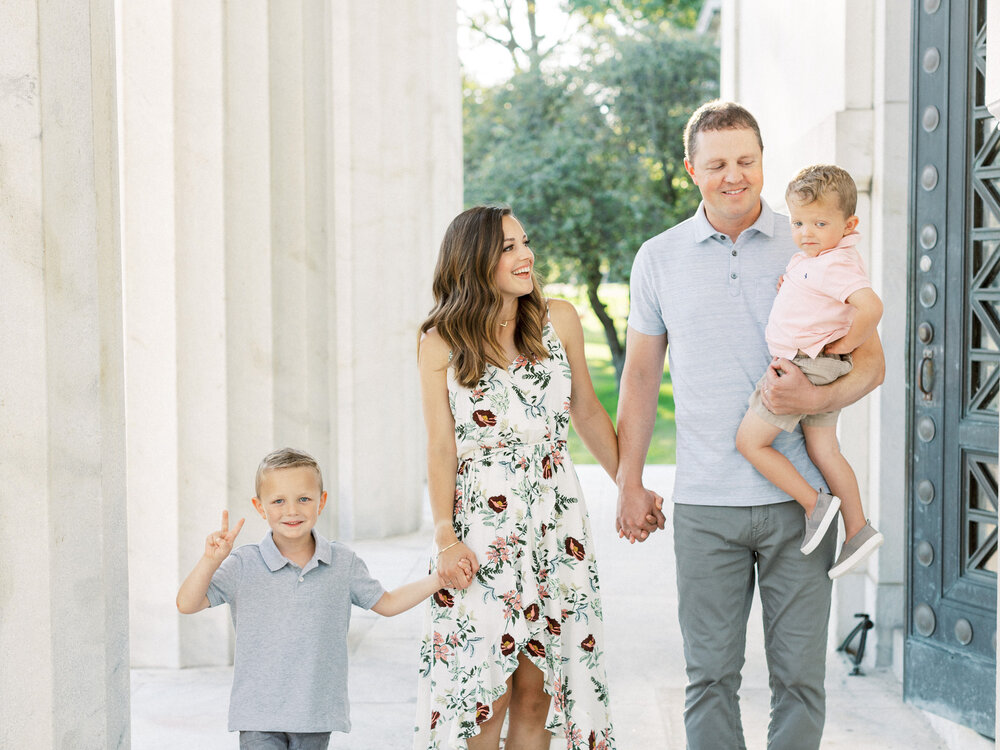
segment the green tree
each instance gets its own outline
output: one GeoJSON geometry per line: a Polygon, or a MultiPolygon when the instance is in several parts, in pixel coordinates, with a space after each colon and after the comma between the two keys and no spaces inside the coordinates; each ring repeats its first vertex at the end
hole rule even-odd
{"type": "Polygon", "coordinates": [[[635,252],[645,238],[691,214],[698,199],[684,172],[682,134],[688,116],[700,103],[716,95],[718,72],[717,51],[708,43],[688,32],[675,31],[669,24],[647,24],[640,34],[604,36],[584,63],[572,69],[543,72],[538,64],[523,67],[507,83],[487,89],[466,81],[464,104],[466,203],[501,202],[511,204],[539,249],[539,264],[547,278],[581,284],[604,331],[619,379],[624,361],[624,345],[617,325],[600,299],[599,288],[603,280],[626,280],[635,252]]]}
{"type": "Polygon", "coordinates": [[[553,42],[538,32],[535,0],[490,0],[489,4],[484,3],[478,12],[463,16],[467,25],[489,42],[495,43],[505,49],[511,57],[516,71],[538,70],[541,62],[556,48],[567,40],[563,39],[553,42]],[[519,34],[518,16],[523,20],[523,31],[519,34]]]}
{"type": "Polygon", "coordinates": [[[667,21],[677,27],[690,29],[694,27],[704,0],[566,0],[567,10],[580,13],[593,21],[608,14],[617,18],[619,22],[628,25],[634,25],[642,21],[657,23],[667,21]]]}
{"type": "Polygon", "coordinates": [[[549,81],[533,70],[515,75],[509,83],[491,90],[477,90],[466,98],[466,204],[500,201],[511,205],[534,241],[544,276],[584,284],[592,308],[601,322],[615,362],[622,362],[623,348],[614,323],[598,295],[599,285],[614,263],[634,253],[641,220],[640,201],[632,186],[646,179],[642,165],[616,137],[605,116],[578,84],[564,78],[549,81]]]}
{"type": "Polygon", "coordinates": [[[665,25],[650,27],[647,32],[616,38],[611,56],[592,68],[588,74],[597,90],[595,97],[607,110],[618,138],[635,158],[645,165],[648,178],[642,187],[649,192],[649,217],[662,225],[671,225],[689,216],[698,205],[699,195],[690,182],[684,166],[683,131],[692,112],[701,104],[718,96],[718,51],[710,43],[688,32],[682,32],[665,25]]]}

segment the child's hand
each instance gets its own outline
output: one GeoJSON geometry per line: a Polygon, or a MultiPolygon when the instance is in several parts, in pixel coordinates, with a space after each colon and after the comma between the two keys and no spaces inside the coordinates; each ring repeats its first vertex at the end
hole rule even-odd
{"type": "Polygon", "coordinates": [[[780,275],[776,286],[776,291],[780,289],[784,281],[784,275],[780,275]]]}
{"type": "Polygon", "coordinates": [[[438,581],[441,588],[464,589],[470,585],[473,577],[473,570],[471,562],[466,558],[462,558],[456,563],[457,569],[446,584],[445,578],[439,570],[438,572],[438,581]]]}
{"type": "Polygon", "coordinates": [[[241,518],[233,529],[229,531],[229,519],[227,510],[223,510],[221,529],[210,534],[206,540],[205,557],[220,563],[231,553],[234,541],[240,532],[245,522],[245,518],[241,518]]]}
{"type": "Polygon", "coordinates": [[[475,553],[462,542],[459,541],[448,546],[438,554],[436,567],[442,588],[462,589],[468,586],[473,576],[478,572],[479,566],[475,553]]]}
{"type": "Polygon", "coordinates": [[[473,577],[472,566],[471,562],[467,558],[463,558],[459,561],[458,565],[461,570],[462,579],[459,581],[460,585],[456,587],[464,589],[470,585],[473,577]]]}

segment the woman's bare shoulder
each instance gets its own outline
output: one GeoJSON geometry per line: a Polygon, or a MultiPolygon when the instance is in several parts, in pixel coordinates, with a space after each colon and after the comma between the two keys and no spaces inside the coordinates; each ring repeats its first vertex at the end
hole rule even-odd
{"type": "Polygon", "coordinates": [[[580,326],[579,316],[577,311],[573,304],[566,300],[558,298],[548,298],[547,301],[550,319],[557,332],[561,335],[565,331],[570,331],[574,330],[580,326]]]}
{"type": "Polygon", "coordinates": [[[419,340],[419,347],[418,358],[422,367],[426,366],[433,370],[446,369],[450,360],[451,348],[449,344],[440,334],[436,328],[431,328],[422,334],[419,340]]]}

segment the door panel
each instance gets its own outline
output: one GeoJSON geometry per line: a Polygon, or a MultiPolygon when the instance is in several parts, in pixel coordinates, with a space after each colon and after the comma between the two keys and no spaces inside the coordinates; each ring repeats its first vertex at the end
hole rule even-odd
{"type": "Polygon", "coordinates": [[[904,695],[908,701],[992,736],[994,732],[997,577],[997,466],[1000,321],[1000,129],[984,105],[986,0],[914,0],[914,15],[910,282],[908,446],[908,491],[907,628],[905,644],[904,695]]]}

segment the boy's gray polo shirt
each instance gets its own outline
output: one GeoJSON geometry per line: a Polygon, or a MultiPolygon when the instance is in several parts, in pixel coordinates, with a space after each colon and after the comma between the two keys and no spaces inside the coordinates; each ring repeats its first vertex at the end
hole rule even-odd
{"type": "Polygon", "coordinates": [[[212,606],[229,602],[236,633],[234,676],[229,715],[229,730],[301,732],[350,731],[347,685],[347,635],[352,603],[369,610],[385,592],[379,581],[372,579],[364,562],[343,544],[328,541],[313,530],[317,551],[303,570],[280,554],[269,531],[260,543],[242,546],[232,552],[214,574],[207,595],[212,606]]]}
{"type": "MultiPolygon", "coordinates": [[[[673,498],[677,503],[722,506],[747,506],[787,502],[790,498],[764,478],[735,448],[735,435],[757,381],[763,376],[771,358],[763,335],[779,278],[795,250],[787,217],[776,215],[762,199],[762,211],[754,224],[740,234],[735,243],[709,223],[702,203],[692,217],[645,242],[636,255],[631,274],[631,306],[628,325],[640,333],[657,336],[667,333],[669,362],[674,394],[677,436],[677,467],[673,498]]],[[[813,487],[825,486],[821,476],[808,459],[800,427],[793,433],[780,433],[773,446],[785,454],[813,487]]]]}

